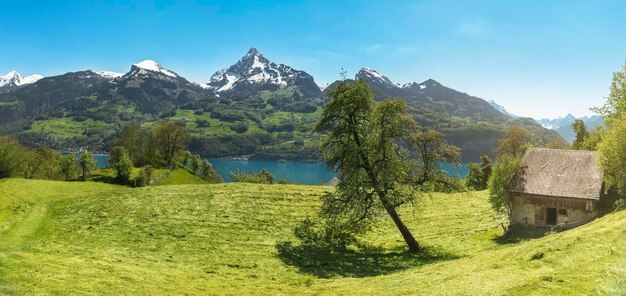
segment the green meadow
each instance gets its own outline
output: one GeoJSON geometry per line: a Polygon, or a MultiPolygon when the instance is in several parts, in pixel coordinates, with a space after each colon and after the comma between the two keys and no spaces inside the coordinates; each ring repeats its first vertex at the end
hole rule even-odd
{"type": "Polygon", "coordinates": [[[579,228],[545,236],[535,232],[524,232],[515,237],[503,237],[499,219],[490,209],[486,192],[422,195],[413,207],[404,207],[401,212],[419,242],[427,247],[427,251],[419,255],[406,255],[402,238],[389,220],[384,218],[377,228],[363,239],[363,245],[347,251],[333,251],[300,247],[291,232],[300,219],[317,214],[321,194],[334,188],[325,186],[265,185],[239,183],[167,185],[193,182],[180,171],[161,180],[163,186],[132,188],[96,182],[66,182],[14,179],[0,179],[0,295],[129,295],[216,295],[326,295],[587,295],[592,294],[625,295],[626,289],[626,211],[609,214],[579,228]]]}

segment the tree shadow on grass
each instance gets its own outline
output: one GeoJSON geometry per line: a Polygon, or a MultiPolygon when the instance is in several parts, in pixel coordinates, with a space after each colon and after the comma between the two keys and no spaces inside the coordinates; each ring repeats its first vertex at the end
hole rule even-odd
{"type": "Polygon", "coordinates": [[[429,248],[417,254],[408,253],[401,249],[393,250],[385,250],[373,247],[361,247],[357,250],[336,249],[318,246],[294,245],[290,242],[281,242],[276,245],[278,256],[285,264],[299,268],[300,272],[314,275],[321,278],[346,277],[353,277],[357,278],[387,274],[440,261],[456,259],[460,257],[440,249],[429,248]]]}
{"type": "Polygon", "coordinates": [[[550,230],[548,228],[520,227],[511,226],[505,234],[495,237],[492,240],[497,243],[502,245],[507,244],[513,244],[533,239],[539,238],[545,236],[546,231],[550,230]]]}

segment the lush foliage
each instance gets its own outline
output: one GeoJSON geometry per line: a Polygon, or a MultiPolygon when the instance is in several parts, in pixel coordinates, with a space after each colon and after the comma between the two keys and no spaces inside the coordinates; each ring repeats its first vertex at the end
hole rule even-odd
{"type": "Polygon", "coordinates": [[[494,210],[508,219],[510,224],[512,204],[512,199],[508,191],[514,178],[519,177],[518,174],[521,167],[521,159],[519,156],[511,155],[505,155],[498,159],[494,168],[490,179],[489,180],[489,200],[494,210]]]}
{"type": "Polygon", "coordinates": [[[502,139],[498,142],[498,146],[496,150],[496,154],[498,158],[505,155],[509,155],[517,157],[521,157],[527,147],[526,143],[529,141],[529,137],[527,131],[521,127],[517,126],[511,126],[505,133],[502,139]]]}
{"type": "Polygon", "coordinates": [[[9,136],[0,136],[0,179],[9,177],[13,176],[17,174],[20,167],[25,160],[25,158],[22,152],[22,148],[17,140],[9,136]]]}
{"type": "Polygon", "coordinates": [[[485,190],[488,186],[488,182],[492,172],[492,160],[486,155],[481,156],[481,164],[473,163],[469,163],[469,173],[467,179],[467,185],[471,188],[477,190],[485,190]]]}
{"type": "Polygon", "coordinates": [[[158,123],[154,129],[154,136],[157,149],[165,164],[170,166],[173,164],[175,156],[179,153],[185,150],[190,140],[190,136],[184,125],[182,125],[174,121],[163,121],[158,123]]]}
{"type": "Polygon", "coordinates": [[[153,180],[154,170],[152,166],[148,165],[145,165],[141,170],[137,179],[137,186],[142,187],[143,187],[147,186],[151,184],[153,180]]]}
{"type": "Polygon", "coordinates": [[[175,158],[182,155],[188,162],[188,158],[183,154],[190,140],[190,135],[183,123],[175,121],[158,121],[152,129],[142,129],[138,123],[131,122],[121,131],[118,138],[113,141],[114,146],[122,147],[126,150],[129,157],[135,166],[151,165],[155,167],[173,167],[175,158]]]}
{"type": "Polygon", "coordinates": [[[231,178],[233,182],[255,183],[260,184],[273,184],[274,176],[268,171],[263,169],[258,172],[254,174],[247,172],[231,172],[231,178]]]}
{"type": "Polygon", "coordinates": [[[133,165],[132,161],[129,156],[127,151],[124,147],[120,146],[115,146],[112,150],[110,154],[109,162],[109,166],[114,169],[116,178],[118,182],[122,184],[126,184],[130,181],[133,165]]]}
{"type": "MultiPolygon", "coordinates": [[[[322,199],[323,203],[320,213],[326,233],[332,233],[331,237],[346,237],[345,233],[350,234],[361,234],[369,230],[378,218],[385,213],[389,215],[402,235],[410,251],[417,252],[421,248],[396,210],[399,206],[412,202],[420,189],[441,182],[447,183],[437,165],[438,162],[458,160],[459,149],[444,142],[442,134],[430,129],[421,129],[406,111],[407,105],[403,100],[388,100],[375,104],[372,92],[364,80],[351,83],[341,83],[329,92],[330,99],[316,127],[316,131],[324,134],[321,147],[322,155],[328,167],[337,170],[339,181],[336,192],[324,195],[322,199]],[[404,148],[411,147],[412,151],[404,148]]],[[[302,229],[314,229],[310,226],[303,225],[302,229]]]]}
{"type": "Polygon", "coordinates": [[[77,162],[77,160],[74,154],[68,154],[70,155],[63,156],[61,157],[59,165],[59,169],[62,176],[64,177],[65,181],[71,180],[75,178],[78,173],[77,162]]]}
{"type": "Polygon", "coordinates": [[[84,182],[88,178],[92,170],[96,168],[96,160],[93,155],[92,153],[87,151],[87,152],[82,153],[78,161],[79,166],[81,175],[81,178],[84,182]]]}
{"type": "Polygon", "coordinates": [[[211,183],[221,183],[223,182],[222,178],[219,174],[206,159],[202,163],[202,176],[203,178],[211,183]]]}
{"type": "Polygon", "coordinates": [[[608,185],[619,192],[622,196],[626,196],[626,156],[626,62],[621,72],[614,73],[612,83],[610,89],[610,94],[604,107],[600,110],[605,117],[605,121],[607,129],[598,148],[600,155],[600,164],[605,174],[605,178],[608,185]]]}

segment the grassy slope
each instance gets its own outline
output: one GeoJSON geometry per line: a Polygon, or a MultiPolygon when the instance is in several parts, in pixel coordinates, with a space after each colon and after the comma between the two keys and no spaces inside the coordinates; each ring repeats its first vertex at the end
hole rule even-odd
{"type": "Polygon", "coordinates": [[[465,295],[488,294],[626,294],[626,243],[626,211],[609,215],[577,229],[541,238],[511,244],[499,243],[497,221],[489,209],[484,192],[447,195],[439,194],[421,199],[419,210],[404,209],[403,214],[420,241],[430,247],[429,254],[418,257],[407,257],[398,252],[403,246],[400,236],[387,220],[366,239],[374,245],[382,247],[382,251],[343,254],[319,252],[279,253],[274,245],[278,241],[292,239],[291,229],[302,218],[315,213],[320,195],[331,188],[317,186],[234,184],[163,186],[133,189],[99,183],[59,182],[11,179],[0,182],[0,294],[146,294],[321,294],[450,294],[465,295]]]}
{"type": "Polygon", "coordinates": [[[208,182],[204,179],[194,174],[190,171],[181,167],[179,167],[170,171],[166,174],[164,178],[160,178],[158,182],[153,185],[173,185],[194,184],[207,184],[208,182]]]}

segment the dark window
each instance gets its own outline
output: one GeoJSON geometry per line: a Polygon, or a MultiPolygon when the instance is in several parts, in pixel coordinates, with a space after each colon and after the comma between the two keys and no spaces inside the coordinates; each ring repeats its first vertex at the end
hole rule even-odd
{"type": "Polygon", "coordinates": [[[567,210],[568,209],[559,209],[559,215],[567,216],[568,215],[567,210]]]}

